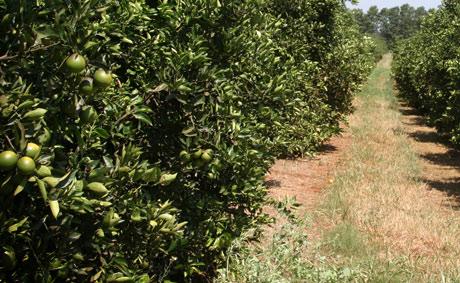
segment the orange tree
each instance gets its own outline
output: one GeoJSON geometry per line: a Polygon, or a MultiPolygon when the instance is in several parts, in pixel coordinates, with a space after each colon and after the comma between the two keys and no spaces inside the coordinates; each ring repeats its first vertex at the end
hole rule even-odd
{"type": "Polygon", "coordinates": [[[267,193],[263,179],[275,157],[309,154],[323,141],[338,131],[338,123],[350,109],[351,96],[370,68],[372,45],[358,33],[341,1],[298,0],[287,4],[282,1],[237,0],[233,1],[205,0],[182,1],[128,0],[33,1],[0,0],[1,31],[0,60],[0,198],[1,213],[0,238],[1,257],[0,278],[12,282],[84,282],[132,282],[201,280],[212,275],[231,241],[250,228],[268,220],[262,212],[267,193]]]}
{"type": "Polygon", "coordinates": [[[458,144],[460,140],[460,112],[458,106],[460,102],[459,97],[460,78],[458,70],[460,69],[460,55],[458,47],[460,40],[460,4],[456,1],[444,1],[442,7],[425,18],[420,31],[411,38],[400,43],[395,53],[395,61],[393,69],[400,94],[427,115],[429,123],[437,127],[437,129],[449,136],[452,142],[458,144]]]}

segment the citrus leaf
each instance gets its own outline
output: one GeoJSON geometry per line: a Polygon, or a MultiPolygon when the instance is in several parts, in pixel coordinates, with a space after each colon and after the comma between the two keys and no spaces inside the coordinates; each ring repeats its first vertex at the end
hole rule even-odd
{"type": "Polygon", "coordinates": [[[48,198],[47,193],[46,187],[44,181],[43,181],[39,179],[37,179],[37,184],[39,188],[40,192],[41,195],[44,201],[46,202],[48,198]]]}
{"type": "Polygon", "coordinates": [[[8,232],[12,233],[15,232],[27,221],[28,217],[26,217],[19,222],[15,224],[8,227],[8,232]]]}
{"type": "Polygon", "coordinates": [[[152,121],[151,120],[146,114],[142,113],[134,113],[133,115],[134,117],[142,122],[143,122],[151,126],[153,125],[152,121]]]}
{"type": "Polygon", "coordinates": [[[106,130],[102,128],[96,128],[94,131],[97,135],[104,139],[106,139],[110,137],[110,133],[106,130]]]}
{"type": "Polygon", "coordinates": [[[50,209],[52,214],[55,219],[59,218],[58,217],[59,211],[60,211],[59,202],[56,200],[50,200],[49,203],[50,209]]]}
{"type": "Polygon", "coordinates": [[[66,175],[59,179],[59,183],[54,187],[57,189],[62,189],[67,187],[74,181],[76,173],[79,172],[76,170],[71,172],[70,172],[66,174],[66,175]]]}

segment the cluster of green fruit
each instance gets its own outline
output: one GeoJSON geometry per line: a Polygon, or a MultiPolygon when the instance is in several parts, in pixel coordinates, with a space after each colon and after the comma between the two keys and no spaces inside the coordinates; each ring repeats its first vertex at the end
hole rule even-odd
{"type": "Polygon", "coordinates": [[[222,165],[220,159],[214,158],[212,149],[199,149],[191,153],[184,150],[180,152],[179,156],[184,163],[190,165],[192,169],[195,168],[206,168],[207,173],[206,174],[207,178],[213,180],[217,178],[219,170],[222,169],[222,165]]]}
{"type": "MultiPolygon", "coordinates": [[[[94,73],[93,77],[86,76],[82,78],[79,87],[80,94],[89,95],[93,94],[95,90],[102,90],[108,87],[112,84],[113,80],[113,76],[111,72],[107,72],[107,71],[99,67],[94,73]]],[[[74,53],[67,58],[65,62],[66,69],[73,74],[79,74],[86,69],[87,63],[84,57],[78,53],[74,53]]],[[[85,105],[87,106],[82,107],[79,117],[80,117],[80,121],[84,124],[91,124],[97,119],[98,115],[94,107],[89,105],[85,105]]],[[[72,116],[75,114],[75,106],[71,103],[66,103],[64,106],[64,111],[68,114],[72,116]]]]}
{"type": "Polygon", "coordinates": [[[28,143],[25,149],[24,154],[20,159],[18,154],[13,151],[7,150],[0,153],[0,171],[7,171],[12,170],[17,167],[18,172],[24,175],[29,175],[33,174],[36,169],[36,165],[35,160],[39,155],[41,150],[40,146],[34,143],[28,143]]]}
{"type": "Polygon", "coordinates": [[[207,149],[205,150],[199,149],[197,150],[191,154],[188,152],[184,150],[180,152],[180,157],[183,161],[188,162],[192,160],[192,158],[196,165],[200,166],[200,167],[212,161],[213,157],[213,153],[212,149],[207,149]]]}
{"type": "MultiPolygon", "coordinates": [[[[111,85],[113,80],[112,74],[101,68],[99,68],[94,72],[93,78],[89,77],[83,78],[80,85],[80,89],[81,93],[86,94],[92,94],[96,88],[105,88],[111,85]]],[[[81,54],[75,53],[66,58],[65,65],[68,71],[71,73],[79,74],[86,68],[87,64],[85,59],[81,54]]]]}

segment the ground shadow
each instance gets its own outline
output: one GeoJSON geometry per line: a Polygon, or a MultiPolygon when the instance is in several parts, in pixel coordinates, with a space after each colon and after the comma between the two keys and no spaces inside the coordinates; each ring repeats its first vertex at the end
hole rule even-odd
{"type": "Polygon", "coordinates": [[[265,184],[267,188],[271,189],[276,188],[280,188],[281,186],[281,181],[277,180],[267,180],[269,181],[265,181],[265,184]]]}
{"type": "MultiPolygon", "coordinates": [[[[434,129],[425,131],[423,127],[413,132],[408,132],[407,135],[414,140],[418,142],[430,144],[440,145],[444,146],[447,150],[442,150],[442,153],[422,153],[419,156],[430,163],[436,165],[443,167],[446,171],[446,177],[436,176],[430,179],[423,179],[422,181],[427,184],[430,188],[444,192],[449,196],[457,200],[458,208],[460,208],[460,150],[451,143],[445,135],[439,133],[434,129]],[[458,177],[450,177],[451,175],[456,176],[455,172],[458,172],[458,177]]],[[[415,127],[417,126],[424,127],[428,126],[425,119],[421,113],[404,102],[400,100],[400,106],[399,110],[402,115],[407,117],[404,122],[405,125],[415,127]]]]}
{"type": "Polygon", "coordinates": [[[460,177],[456,178],[450,178],[446,180],[442,181],[436,181],[428,179],[422,179],[422,181],[426,184],[432,189],[434,189],[446,193],[449,197],[453,198],[454,204],[451,203],[453,202],[449,202],[449,206],[454,209],[460,210],[460,192],[459,194],[460,186],[460,177]]]}
{"type": "Polygon", "coordinates": [[[407,116],[414,115],[420,116],[418,117],[421,118],[421,120],[424,120],[422,116],[421,116],[419,111],[409,106],[407,103],[403,102],[399,101],[401,102],[399,102],[401,106],[399,110],[401,113],[402,114],[407,116]]]}
{"type": "Polygon", "coordinates": [[[337,147],[331,144],[327,143],[322,145],[318,148],[318,152],[321,153],[331,153],[336,151],[337,149],[337,147]]]}
{"type": "Polygon", "coordinates": [[[411,121],[404,121],[403,124],[411,126],[414,125],[419,125],[426,124],[426,119],[424,117],[420,116],[415,116],[411,114],[407,114],[407,116],[412,116],[411,119],[412,117],[411,121]]]}
{"type": "Polygon", "coordinates": [[[451,178],[444,181],[435,181],[428,179],[422,179],[422,181],[430,186],[431,188],[445,192],[450,196],[455,196],[460,197],[460,196],[454,192],[457,191],[459,187],[460,181],[460,177],[456,178],[451,178]]]}
{"type": "MultiPolygon", "coordinates": [[[[435,131],[430,132],[422,131],[416,131],[412,133],[408,133],[408,136],[419,142],[428,143],[440,143],[444,145],[451,146],[452,146],[449,141],[446,137],[440,134],[435,131]]],[[[414,125],[424,125],[424,123],[414,123],[414,125]]]]}
{"type": "Polygon", "coordinates": [[[443,153],[435,153],[425,154],[419,155],[423,158],[431,163],[447,167],[453,168],[460,169],[460,153],[455,149],[449,149],[447,152],[443,153]]]}
{"type": "Polygon", "coordinates": [[[398,100],[398,109],[400,113],[404,116],[411,116],[411,120],[410,118],[409,121],[403,121],[403,124],[408,125],[427,125],[426,118],[419,110],[413,107],[407,102],[400,98],[398,100]]]}
{"type": "Polygon", "coordinates": [[[304,161],[310,161],[311,159],[315,159],[316,156],[320,154],[327,154],[332,153],[338,150],[339,149],[335,146],[329,143],[331,141],[330,140],[325,143],[321,145],[316,149],[315,153],[312,157],[308,156],[304,156],[304,157],[297,155],[282,155],[278,157],[280,159],[303,162],[304,161]]]}

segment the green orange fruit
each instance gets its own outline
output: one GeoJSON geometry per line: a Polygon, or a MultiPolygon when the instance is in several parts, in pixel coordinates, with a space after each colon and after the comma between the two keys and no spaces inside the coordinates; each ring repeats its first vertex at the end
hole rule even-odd
{"type": "Polygon", "coordinates": [[[212,150],[210,149],[208,149],[204,151],[201,156],[201,159],[206,162],[210,162],[212,159],[212,150]]]}
{"type": "Polygon", "coordinates": [[[27,156],[20,158],[17,162],[17,167],[20,172],[25,175],[30,175],[35,172],[36,166],[35,161],[31,158],[27,156]]]}
{"type": "Polygon", "coordinates": [[[98,87],[103,88],[107,87],[111,85],[113,80],[112,75],[110,72],[106,72],[105,70],[100,68],[100,69],[97,70],[94,75],[94,84],[98,87]]]}
{"type": "Polygon", "coordinates": [[[93,79],[87,77],[83,79],[80,84],[80,91],[82,94],[86,94],[88,95],[93,93],[94,89],[93,83],[93,79]]]}
{"type": "Polygon", "coordinates": [[[204,160],[200,158],[201,159],[194,160],[194,163],[193,163],[196,167],[200,168],[206,165],[207,164],[204,160]]]}
{"type": "Polygon", "coordinates": [[[202,156],[203,152],[200,148],[199,150],[198,150],[193,153],[193,157],[194,159],[198,159],[202,156]]]}
{"type": "Polygon", "coordinates": [[[25,155],[33,159],[35,159],[39,156],[41,149],[42,148],[38,145],[34,143],[28,143],[25,150],[25,155]]]}
{"type": "Polygon", "coordinates": [[[11,151],[5,151],[1,153],[0,154],[0,170],[9,170],[13,169],[16,165],[18,160],[18,156],[15,152],[11,151]]]}
{"type": "Polygon", "coordinates": [[[75,117],[77,114],[77,108],[74,99],[70,99],[63,102],[62,108],[63,112],[72,117],[75,117]]]}
{"type": "Polygon", "coordinates": [[[179,155],[182,160],[185,161],[189,161],[191,157],[189,153],[187,151],[183,150],[184,151],[181,151],[179,155]]]}
{"type": "Polygon", "coordinates": [[[75,53],[71,55],[66,59],[65,65],[68,71],[72,73],[79,73],[85,69],[86,65],[86,61],[84,58],[84,57],[77,53],[75,53]]]}
{"type": "Polygon", "coordinates": [[[83,123],[85,124],[89,124],[95,122],[97,118],[97,114],[95,110],[92,106],[87,106],[83,108],[80,114],[80,118],[83,123]]]}

